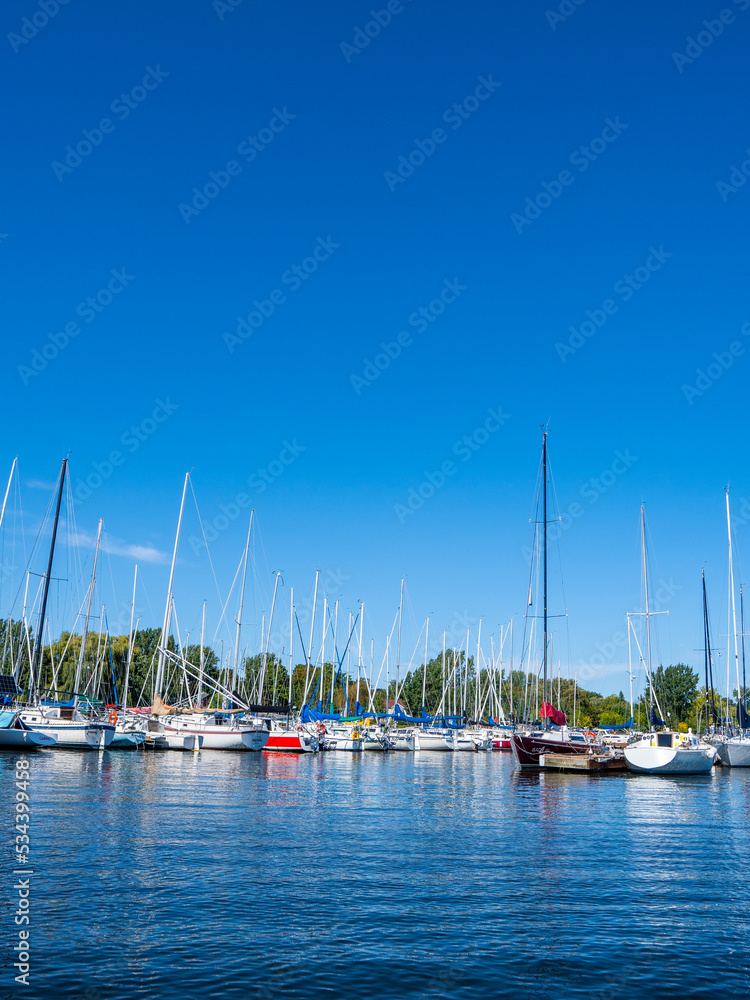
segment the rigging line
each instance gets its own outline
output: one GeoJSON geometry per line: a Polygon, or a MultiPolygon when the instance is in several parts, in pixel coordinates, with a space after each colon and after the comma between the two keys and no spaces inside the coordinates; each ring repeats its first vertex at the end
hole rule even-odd
{"type": "Polygon", "coordinates": [[[16,603],[25,587],[26,572],[30,569],[31,562],[35,557],[37,550],[41,543],[42,538],[46,533],[46,526],[54,504],[56,489],[54,489],[48,500],[47,507],[44,514],[38,524],[36,536],[27,560],[25,561],[23,573],[17,589],[16,596],[13,601],[12,608],[16,606],[16,603]]]}
{"type": "MultiPolygon", "coordinates": [[[[241,557],[231,585],[227,597],[226,601],[223,605],[221,615],[211,643],[215,643],[219,634],[223,619],[229,632],[229,624],[226,618],[226,610],[231,599],[234,589],[236,583],[242,567],[244,556],[244,552],[241,557]]],[[[231,641],[231,634],[229,634],[229,641],[231,641]]]]}
{"type": "MultiPolygon", "coordinates": [[[[222,600],[219,586],[205,533],[203,522],[201,517],[193,484],[192,477],[188,477],[195,506],[200,526],[203,539],[213,578],[216,588],[220,606],[222,606],[222,600]]],[[[224,616],[225,606],[222,609],[222,616],[219,621],[219,626],[217,626],[217,634],[224,616]]],[[[226,621],[227,628],[229,631],[229,625],[226,621]]]]}

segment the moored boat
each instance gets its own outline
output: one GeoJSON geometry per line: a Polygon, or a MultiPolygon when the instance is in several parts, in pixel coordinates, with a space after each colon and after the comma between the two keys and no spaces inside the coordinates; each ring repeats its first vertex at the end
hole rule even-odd
{"type": "Polygon", "coordinates": [[[524,733],[516,732],[510,736],[511,748],[515,761],[520,768],[537,768],[541,766],[539,759],[543,755],[555,754],[574,755],[601,752],[601,746],[590,741],[583,732],[571,730],[566,724],[558,727],[524,733]]]}
{"type": "Polygon", "coordinates": [[[654,774],[690,774],[709,773],[714,764],[717,753],[716,747],[699,741],[698,737],[689,730],[687,734],[670,731],[654,732],[625,748],[623,752],[628,769],[635,772],[654,774]]]}
{"type": "Polygon", "coordinates": [[[233,720],[221,715],[207,717],[199,713],[180,715],[170,715],[161,717],[162,733],[170,743],[170,749],[195,749],[194,743],[190,747],[178,744],[181,738],[192,736],[200,739],[199,748],[215,750],[248,751],[261,751],[268,741],[269,735],[268,730],[240,726],[233,720]]]}
{"type": "Polygon", "coordinates": [[[0,711],[0,749],[7,748],[22,749],[49,748],[55,746],[56,738],[52,735],[33,731],[21,721],[19,712],[15,710],[0,711]]]}

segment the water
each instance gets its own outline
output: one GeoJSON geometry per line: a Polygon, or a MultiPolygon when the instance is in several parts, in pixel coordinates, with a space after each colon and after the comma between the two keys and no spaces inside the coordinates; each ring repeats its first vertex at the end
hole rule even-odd
{"type": "Polygon", "coordinates": [[[91,1000],[206,998],[281,1000],[285,998],[487,998],[714,997],[717,991],[745,997],[750,991],[746,946],[750,910],[747,877],[750,770],[715,769],[712,775],[669,779],[649,776],[519,773],[507,754],[329,754],[325,755],[77,753],[29,753],[32,815],[31,988],[14,984],[9,950],[15,941],[11,812],[16,754],[0,754],[5,890],[0,918],[5,946],[0,995],[91,1000]]]}

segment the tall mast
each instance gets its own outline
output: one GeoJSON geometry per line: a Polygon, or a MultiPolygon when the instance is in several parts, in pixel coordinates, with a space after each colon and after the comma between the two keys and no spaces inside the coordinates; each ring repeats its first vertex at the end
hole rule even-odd
{"type": "Polygon", "coordinates": [[[704,616],[704,653],[706,696],[711,716],[715,725],[717,721],[713,686],[710,632],[707,598],[705,579],[705,570],[702,570],[703,618],[704,616]]]}
{"type": "Polygon", "coordinates": [[[133,626],[134,615],[136,595],[137,575],[137,563],[134,572],[134,578],[129,629],[129,637],[126,668],[124,683],[123,700],[122,704],[124,709],[127,708],[127,703],[129,683],[129,677],[132,660],[132,652],[134,639],[133,626]]]}
{"type": "Polygon", "coordinates": [[[426,620],[425,641],[424,666],[423,669],[422,700],[421,709],[426,712],[425,700],[426,690],[426,680],[428,649],[429,621],[429,615],[426,620]]]}
{"type": "Polygon", "coordinates": [[[161,696],[161,692],[164,676],[166,657],[165,651],[167,646],[171,621],[173,595],[172,591],[177,554],[186,494],[190,473],[186,473],[181,501],[170,573],[160,645],[158,659],[157,671],[154,688],[154,694],[161,696]]]}
{"type": "Polygon", "coordinates": [[[288,696],[288,708],[291,713],[292,701],[292,686],[293,664],[294,627],[294,588],[290,587],[290,635],[289,658],[289,673],[288,696]]]}
{"type": "Polygon", "coordinates": [[[47,570],[44,580],[43,594],[38,629],[31,666],[29,699],[33,704],[37,699],[38,674],[41,658],[43,635],[51,573],[58,527],[67,462],[67,458],[62,461],[50,549],[47,570]]]}
{"type": "Polygon", "coordinates": [[[649,719],[650,721],[653,708],[653,697],[654,699],[652,672],[651,647],[650,618],[646,546],[645,523],[645,505],[641,504],[642,561],[644,590],[645,598],[645,606],[647,649],[647,669],[649,685],[650,706],[650,712],[649,719]]]}
{"type": "Polygon", "coordinates": [[[254,510],[251,510],[248,532],[244,554],[243,569],[241,587],[239,612],[236,621],[236,630],[232,678],[232,682],[230,686],[231,693],[234,693],[234,687],[236,682],[240,649],[241,629],[244,601],[247,567],[251,534],[254,514],[254,510]]]}
{"type": "MultiPolygon", "coordinates": [[[[81,644],[74,682],[74,704],[77,708],[79,686],[81,681],[88,630],[88,625],[94,594],[96,579],[96,571],[103,523],[103,519],[99,518],[97,536],[90,583],[86,615],[83,625],[81,644]]],[[[100,624],[100,638],[103,625],[103,620],[100,624]]]]}
{"type": "Polygon", "coordinates": [[[279,580],[281,573],[277,571],[274,587],[267,631],[266,632],[266,639],[261,668],[261,681],[259,687],[259,704],[263,704],[263,690],[265,678],[272,625],[279,580]]]}
{"type": "MultiPolygon", "coordinates": [[[[543,453],[542,457],[543,475],[543,698],[544,702],[548,702],[548,652],[547,648],[548,642],[548,564],[547,541],[547,446],[546,441],[547,433],[543,432],[543,453]]],[[[544,728],[548,728],[546,718],[544,728]]]]}
{"type": "MultiPolygon", "coordinates": [[[[741,638],[742,660],[742,684],[741,699],[744,711],[745,706],[744,702],[746,682],[745,671],[745,642],[744,619],[744,611],[743,588],[741,584],[740,589],[740,614],[741,618],[740,627],[741,638]]],[[[744,719],[744,715],[741,717],[744,719]]]]}
{"type": "Polygon", "coordinates": [[[307,702],[308,689],[311,661],[311,654],[314,635],[315,616],[317,600],[317,596],[319,576],[319,570],[316,571],[311,622],[310,637],[307,651],[306,664],[305,684],[303,698],[303,704],[307,702]]]}
{"type": "Polygon", "coordinates": [[[360,625],[358,647],[358,666],[355,702],[355,714],[356,712],[356,706],[359,702],[360,692],[360,676],[363,669],[362,651],[363,635],[364,603],[361,603],[360,608],[360,625]]]}
{"type": "Polygon", "coordinates": [[[196,705],[197,710],[201,708],[203,696],[203,679],[205,659],[205,631],[206,609],[206,602],[204,599],[202,611],[200,647],[199,664],[199,678],[196,705]]]}
{"type": "Polygon", "coordinates": [[[9,493],[17,463],[17,456],[13,461],[10,474],[5,492],[4,497],[0,511],[0,528],[3,522],[9,493]]]}
{"type": "MultiPolygon", "coordinates": [[[[730,509],[729,488],[725,490],[726,500],[729,562],[729,591],[731,603],[731,620],[732,630],[729,638],[733,638],[738,698],[738,705],[741,696],[739,666],[739,659],[734,580],[730,509]]],[[[727,683],[727,709],[729,700],[729,683],[727,683]]],[[[741,715],[738,710],[738,722],[741,715]]],[[[730,712],[727,710],[727,718],[730,712]]]]}

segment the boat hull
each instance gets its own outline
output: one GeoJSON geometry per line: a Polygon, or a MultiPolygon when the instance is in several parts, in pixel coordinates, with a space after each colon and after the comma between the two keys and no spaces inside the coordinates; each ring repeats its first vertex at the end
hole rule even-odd
{"type": "Polygon", "coordinates": [[[421,732],[419,735],[419,747],[421,751],[434,752],[453,752],[455,748],[455,740],[452,734],[421,732]]]}
{"type": "Polygon", "coordinates": [[[306,753],[318,751],[318,739],[305,732],[298,730],[280,730],[271,732],[267,742],[263,748],[263,752],[300,753],[306,753]]]}
{"type": "Polygon", "coordinates": [[[694,774],[709,773],[713,766],[717,752],[715,747],[710,746],[693,749],[629,746],[623,751],[628,770],[639,773],[660,774],[694,774]]]}
{"type": "Polygon", "coordinates": [[[25,729],[8,728],[0,730],[0,749],[8,748],[19,749],[50,748],[56,746],[56,739],[50,735],[25,729]]]}
{"type": "Polygon", "coordinates": [[[510,736],[511,748],[515,762],[520,768],[541,768],[539,757],[556,753],[570,755],[587,754],[595,748],[590,744],[584,743],[574,743],[570,741],[551,741],[535,735],[514,733],[510,736]]]}
{"type": "Polygon", "coordinates": [[[115,734],[115,726],[107,723],[91,723],[53,719],[46,719],[36,712],[24,713],[20,714],[22,722],[35,732],[54,737],[56,741],[54,745],[56,749],[97,750],[104,750],[110,745],[115,734]]]}
{"type": "Polygon", "coordinates": [[[718,745],[717,749],[719,758],[724,765],[732,767],[750,767],[750,739],[744,739],[735,741],[731,739],[718,745]]]}

